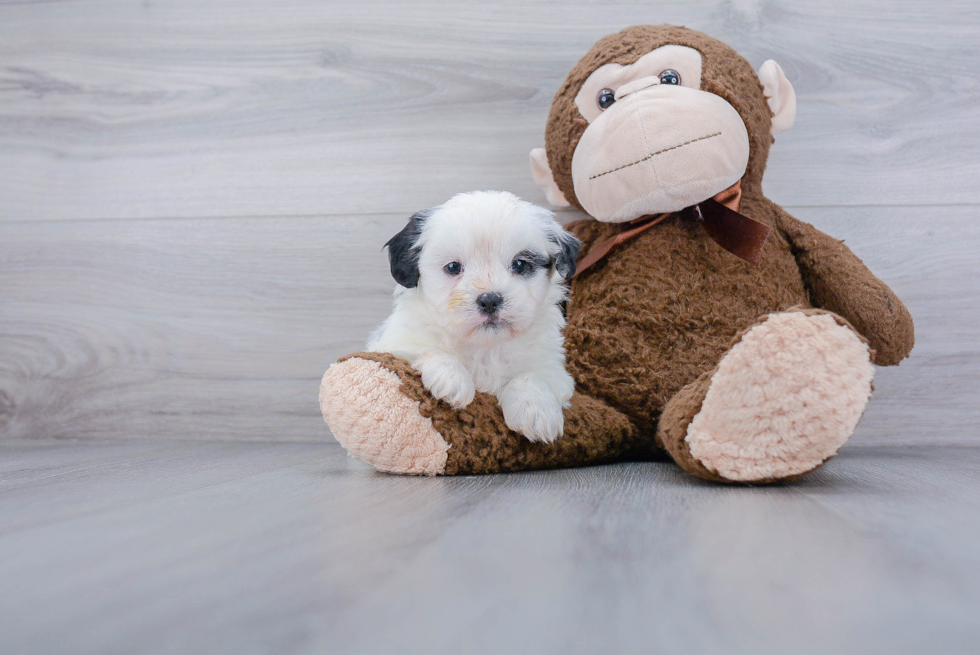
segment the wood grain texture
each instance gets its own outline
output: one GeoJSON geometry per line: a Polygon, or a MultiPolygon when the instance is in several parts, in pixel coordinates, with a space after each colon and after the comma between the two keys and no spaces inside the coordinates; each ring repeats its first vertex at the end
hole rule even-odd
{"type": "MultiPolygon", "coordinates": [[[[393,286],[380,245],[405,224],[404,214],[347,217],[36,222],[0,223],[0,430],[0,437],[318,440],[329,438],[316,404],[318,379],[335,358],[362,348],[369,332],[387,316],[393,286]]],[[[875,395],[855,438],[866,443],[976,443],[980,438],[975,426],[980,422],[980,329],[976,309],[980,304],[980,259],[976,255],[980,226],[974,207],[929,207],[921,208],[802,208],[793,213],[843,240],[904,299],[916,320],[917,344],[911,358],[897,368],[879,370],[875,395]]]]}
{"type": "Polygon", "coordinates": [[[917,1],[836,3],[694,2],[629,3],[325,2],[53,0],[41,3],[0,2],[0,437],[314,440],[328,438],[315,404],[317,379],[334,358],[357,349],[388,312],[391,284],[380,247],[411,212],[471,188],[505,188],[542,202],[528,175],[527,150],[541,143],[549,100],[570,66],[600,36],[633,23],[677,22],[724,38],[756,64],[777,57],[798,89],[798,127],[778,138],[765,187],[774,199],[848,243],[907,301],[917,320],[918,347],[902,368],[879,372],[876,394],[856,439],[872,443],[976,442],[980,401],[977,232],[980,195],[980,45],[976,39],[980,10],[960,0],[938,7],[917,1]]]}
{"type": "Polygon", "coordinates": [[[336,357],[359,347],[388,311],[393,286],[379,236],[396,232],[406,219],[399,217],[145,221],[3,224],[0,269],[5,298],[0,311],[4,348],[0,349],[0,387],[9,404],[3,433],[14,436],[98,437],[103,436],[275,439],[324,439],[316,401],[319,376],[336,357]]]}
{"type": "Polygon", "coordinates": [[[974,653],[980,633],[980,448],[852,447],[802,483],[766,488],[723,488],[696,480],[669,464],[643,463],[526,474],[426,479],[378,475],[334,445],[286,444],[84,442],[0,442],[0,651],[6,653],[519,653],[974,653]]]}
{"type": "Polygon", "coordinates": [[[352,2],[228,0],[197,1],[54,0],[46,3],[0,3],[0,220],[305,215],[406,212],[434,204],[461,190],[498,187],[543,202],[528,173],[527,152],[541,143],[549,102],[568,70],[597,38],[632,24],[672,22],[703,30],[733,45],[757,66],[770,57],[779,60],[800,95],[797,126],[777,140],[765,188],[776,202],[794,206],[980,203],[980,8],[968,0],[942,2],[864,0],[832,3],[739,1],[585,2],[352,2]]]}

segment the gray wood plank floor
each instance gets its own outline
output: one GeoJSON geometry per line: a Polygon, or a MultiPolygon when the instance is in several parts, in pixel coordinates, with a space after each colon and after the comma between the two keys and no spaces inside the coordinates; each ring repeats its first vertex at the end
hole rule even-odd
{"type": "Polygon", "coordinates": [[[957,447],[853,447],[801,484],[764,488],[727,488],[699,482],[667,463],[642,463],[518,475],[448,478],[406,478],[375,473],[334,444],[267,444],[115,441],[107,442],[9,441],[0,448],[0,653],[685,653],[975,653],[980,624],[980,449],[957,447]]]}

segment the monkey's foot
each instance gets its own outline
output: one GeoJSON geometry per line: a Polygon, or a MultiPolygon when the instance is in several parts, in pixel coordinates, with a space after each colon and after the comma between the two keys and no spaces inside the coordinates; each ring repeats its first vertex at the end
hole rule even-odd
{"type": "Polygon", "coordinates": [[[377,361],[354,356],[332,365],[323,376],[318,398],[324,419],[338,441],[349,453],[373,466],[379,471],[404,474],[439,475],[445,472],[449,446],[432,424],[432,420],[421,415],[418,402],[402,392],[402,382],[398,375],[377,361]]]}
{"type": "Polygon", "coordinates": [[[771,482],[799,477],[833,457],[855,430],[871,394],[874,371],[868,345],[844,320],[828,312],[810,310],[771,314],[742,335],[714,370],[687,386],[669,402],[661,418],[660,439],[676,461],[687,470],[704,478],[732,482],[771,482]]]}
{"type": "Polygon", "coordinates": [[[563,413],[564,435],[550,443],[532,442],[519,433],[509,429],[494,395],[477,392],[474,400],[461,411],[436,398],[424,388],[420,374],[409,366],[408,362],[388,353],[356,353],[331,366],[321,381],[320,404],[324,419],[337,439],[350,453],[384,472],[429,475],[476,474],[588,465],[619,459],[630,453],[654,449],[652,440],[636,431],[628,418],[597,400],[576,393],[563,413]]]}

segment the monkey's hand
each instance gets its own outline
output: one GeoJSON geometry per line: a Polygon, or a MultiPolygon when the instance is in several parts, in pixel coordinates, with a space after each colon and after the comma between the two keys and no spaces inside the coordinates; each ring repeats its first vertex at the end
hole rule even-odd
{"type": "Polygon", "coordinates": [[[464,408],[473,401],[475,394],[475,385],[472,376],[456,357],[446,354],[437,354],[424,357],[414,363],[414,367],[420,372],[423,385],[433,396],[448,403],[457,409],[464,408]]]}
{"type": "Polygon", "coordinates": [[[532,374],[523,374],[511,380],[497,395],[498,401],[502,409],[506,425],[511,429],[524,435],[529,441],[551,443],[563,434],[563,416],[562,411],[563,401],[552,387],[532,374]]]}
{"type": "Polygon", "coordinates": [[[814,306],[834,312],[846,319],[862,335],[868,339],[874,351],[873,363],[880,365],[896,365],[908,355],[914,344],[914,327],[911,315],[897,296],[885,283],[876,277],[844,243],[825,234],[809,224],[794,218],[778,207],[773,205],[780,229],[790,243],[805,284],[809,291],[814,306]]]}

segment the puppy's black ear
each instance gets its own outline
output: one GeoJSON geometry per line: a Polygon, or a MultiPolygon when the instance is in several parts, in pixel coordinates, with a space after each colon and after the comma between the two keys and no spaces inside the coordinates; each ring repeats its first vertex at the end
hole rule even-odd
{"type": "Polygon", "coordinates": [[[384,245],[388,248],[388,252],[391,274],[398,284],[407,288],[413,288],[417,287],[420,275],[419,266],[420,247],[418,243],[425,221],[434,209],[426,209],[415,214],[409,219],[408,224],[384,245]]]}
{"type": "Polygon", "coordinates": [[[578,256],[582,245],[578,238],[557,225],[548,239],[557,245],[557,253],[554,254],[556,269],[561,276],[566,280],[571,280],[575,274],[578,256]]]}

